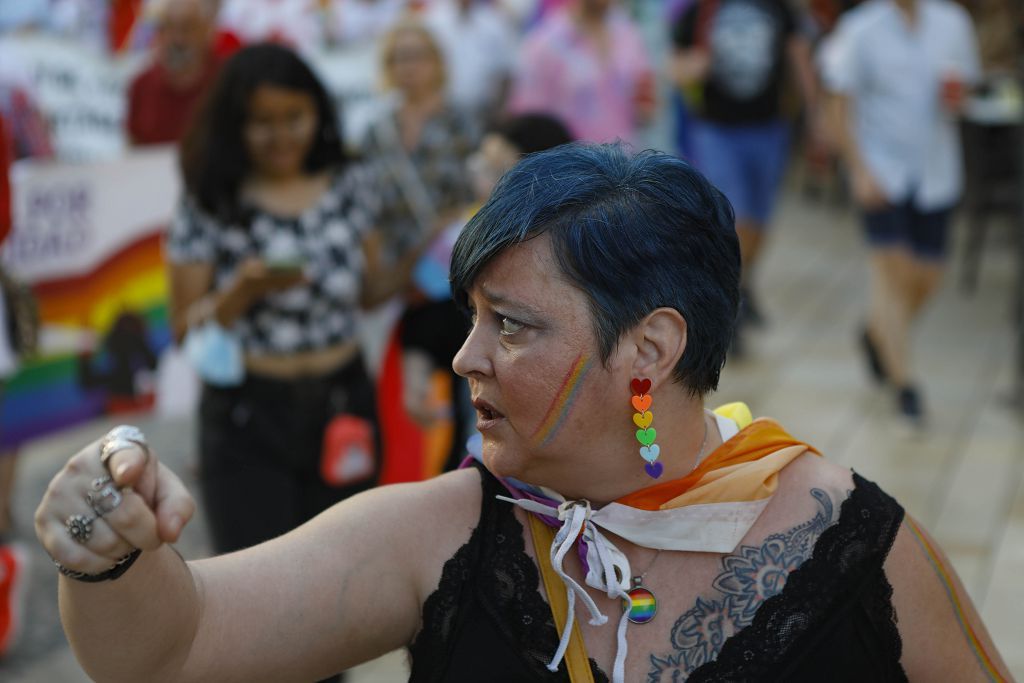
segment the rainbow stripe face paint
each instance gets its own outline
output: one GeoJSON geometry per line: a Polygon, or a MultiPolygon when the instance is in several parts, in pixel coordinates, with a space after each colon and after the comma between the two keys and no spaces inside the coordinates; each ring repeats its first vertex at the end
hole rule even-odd
{"type": "Polygon", "coordinates": [[[532,442],[539,446],[543,446],[550,442],[562,426],[577,396],[579,388],[592,366],[592,359],[585,354],[581,354],[575,361],[563,379],[561,385],[538,428],[531,437],[532,442]]]}

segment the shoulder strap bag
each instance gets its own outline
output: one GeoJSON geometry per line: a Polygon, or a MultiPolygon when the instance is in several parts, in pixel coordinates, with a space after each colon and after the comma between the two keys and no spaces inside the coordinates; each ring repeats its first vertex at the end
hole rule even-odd
{"type": "MultiPolygon", "coordinates": [[[[568,607],[565,589],[550,562],[550,548],[554,538],[555,532],[534,515],[527,513],[536,559],[539,566],[548,600],[557,629],[565,623],[568,607]]],[[[564,657],[571,683],[595,683],[578,622],[574,621],[569,645],[564,657]]]]}

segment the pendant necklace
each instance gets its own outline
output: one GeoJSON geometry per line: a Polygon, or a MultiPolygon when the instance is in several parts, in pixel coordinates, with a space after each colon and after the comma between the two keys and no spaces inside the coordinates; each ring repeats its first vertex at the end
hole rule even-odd
{"type": "MultiPolygon", "coordinates": [[[[641,574],[631,577],[632,588],[626,592],[630,599],[629,601],[623,600],[623,611],[628,610],[628,622],[639,624],[648,623],[654,619],[657,611],[657,600],[653,592],[643,585],[644,578],[660,556],[662,549],[658,549],[654,557],[641,574]]],[[[700,461],[707,443],[708,430],[706,418],[704,424],[704,435],[701,446],[695,459],[694,470],[700,461]]]]}
{"type": "Polygon", "coordinates": [[[631,623],[642,624],[652,621],[657,611],[657,601],[653,593],[643,585],[643,579],[661,554],[660,548],[645,570],[640,574],[632,577],[633,587],[627,591],[630,601],[623,601],[623,608],[629,611],[627,618],[631,623]]]}

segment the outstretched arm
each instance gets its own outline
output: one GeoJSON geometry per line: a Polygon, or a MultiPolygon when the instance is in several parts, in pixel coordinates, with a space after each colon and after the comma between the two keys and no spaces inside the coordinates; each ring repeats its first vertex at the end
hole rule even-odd
{"type": "Polygon", "coordinates": [[[119,452],[110,460],[116,483],[133,486],[119,507],[93,523],[93,534],[86,544],[74,543],[63,524],[71,514],[89,514],[84,498],[92,480],[104,474],[97,442],[78,453],[52,482],[36,516],[37,533],[49,553],[64,566],[87,573],[99,573],[136,546],[144,550],[137,563],[115,582],[85,583],[60,577],[61,612],[68,637],[83,668],[97,681],[307,681],[322,678],[411,642],[419,625],[421,603],[437,583],[444,560],[466,539],[479,511],[479,478],[474,471],[456,472],[425,483],[380,488],[349,499],[278,539],[226,556],[186,563],[165,543],[175,540],[194,509],[191,497],[176,476],[136,447],[119,452]]]}
{"type": "Polygon", "coordinates": [[[896,610],[903,647],[902,664],[910,680],[915,681],[1001,682],[1014,680],[992,641],[971,600],[946,556],[926,531],[908,515],[900,530],[885,566],[886,572],[893,587],[893,604],[896,610]]]}

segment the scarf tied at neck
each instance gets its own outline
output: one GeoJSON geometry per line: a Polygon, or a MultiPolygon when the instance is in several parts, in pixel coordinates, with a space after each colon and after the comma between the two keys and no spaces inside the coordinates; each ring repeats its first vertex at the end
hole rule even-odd
{"type": "MultiPolygon", "coordinates": [[[[795,459],[808,452],[820,455],[819,451],[789,435],[777,422],[764,418],[752,420],[746,405],[735,403],[720,407],[714,414],[724,443],[702,461],[686,476],[647,487],[620,498],[594,511],[587,500],[567,500],[552,489],[530,485],[510,478],[498,478],[511,495],[497,497],[539,517],[544,523],[558,530],[550,549],[550,563],[566,587],[568,611],[558,647],[547,668],[556,671],[565,654],[574,622],[577,597],[590,614],[589,624],[599,626],[609,621],[585,589],[564,570],[564,558],[575,545],[587,585],[627,604],[617,627],[617,650],[612,675],[613,683],[624,682],[629,606],[633,605],[628,593],[632,575],[628,559],[601,531],[611,532],[637,545],[657,550],[721,553],[733,552],[773,498],[778,484],[778,473],[795,459]]],[[[471,456],[479,460],[479,441],[470,445],[471,456]]]]}

